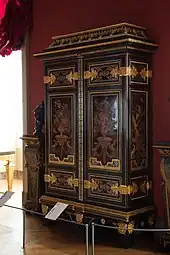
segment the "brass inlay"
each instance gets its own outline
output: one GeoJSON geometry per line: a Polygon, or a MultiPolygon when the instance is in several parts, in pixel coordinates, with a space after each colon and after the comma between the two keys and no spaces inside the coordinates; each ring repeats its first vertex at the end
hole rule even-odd
{"type": "Polygon", "coordinates": [[[126,186],[127,185],[113,185],[111,188],[112,191],[114,192],[118,192],[122,195],[131,195],[132,193],[136,193],[138,189],[136,185],[132,185],[134,186],[130,185],[126,186]]]}
{"type": "Polygon", "coordinates": [[[97,158],[93,157],[89,157],[89,165],[90,167],[96,169],[94,168],[99,169],[106,169],[111,170],[120,171],[120,160],[118,159],[112,159],[112,161],[107,163],[106,165],[103,165],[102,162],[97,160],[97,158]]]}
{"type": "Polygon", "coordinates": [[[71,36],[81,35],[88,32],[88,33],[95,32],[105,29],[109,29],[118,27],[123,26],[128,26],[132,28],[132,29],[135,28],[143,30],[146,30],[146,28],[141,26],[136,25],[125,22],[122,22],[122,23],[111,25],[102,27],[96,28],[91,29],[78,32],[66,34],[66,35],[53,36],[52,38],[53,40],[56,39],[63,38],[71,36]]]}
{"type": "Polygon", "coordinates": [[[74,155],[69,155],[62,160],[60,160],[60,158],[55,156],[55,154],[49,154],[49,162],[52,163],[59,165],[74,165],[75,163],[74,159],[74,155]]]}
{"type": "Polygon", "coordinates": [[[56,80],[56,76],[51,73],[49,76],[44,76],[44,84],[50,84],[50,85],[54,84],[56,80]]]}

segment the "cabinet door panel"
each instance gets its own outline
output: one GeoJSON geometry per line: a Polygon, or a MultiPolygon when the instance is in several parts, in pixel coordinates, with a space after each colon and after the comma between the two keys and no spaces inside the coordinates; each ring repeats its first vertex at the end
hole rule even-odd
{"type": "Polygon", "coordinates": [[[51,94],[47,97],[49,102],[48,105],[48,148],[49,148],[48,155],[48,162],[54,164],[58,165],[62,165],[75,166],[75,97],[74,93],[58,93],[56,94],[51,94]]]}
{"type": "Polygon", "coordinates": [[[52,82],[47,85],[46,90],[46,127],[46,173],[45,177],[46,185],[46,193],[58,197],[70,197],[78,199],[78,189],[79,191],[78,182],[78,158],[77,160],[78,152],[77,139],[76,139],[78,127],[77,128],[78,123],[77,90],[78,80],[76,76],[78,69],[78,65],[77,60],[68,62],[52,63],[46,67],[46,73],[49,78],[51,74],[53,78],[52,82]]]}
{"type": "Polygon", "coordinates": [[[88,114],[88,127],[89,131],[88,156],[88,164],[89,168],[98,170],[109,171],[120,171],[120,160],[121,150],[120,146],[121,142],[120,125],[121,125],[118,104],[119,106],[121,100],[120,91],[116,90],[108,90],[106,91],[93,91],[88,92],[88,107],[89,105],[88,114]]]}

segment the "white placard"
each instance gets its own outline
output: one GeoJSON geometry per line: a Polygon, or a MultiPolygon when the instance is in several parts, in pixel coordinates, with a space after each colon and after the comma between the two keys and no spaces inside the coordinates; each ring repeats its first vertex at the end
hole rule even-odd
{"type": "Polygon", "coordinates": [[[8,191],[3,194],[5,195],[2,195],[1,199],[0,197],[0,207],[4,206],[7,201],[11,198],[14,193],[15,192],[8,191]]]}
{"type": "Polygon", "coordinates": [[[58,202],[48,213],[45,217],[46,219],[55,220],[60,216],[63,211],[67,208],[68,204],[63,204],[65,203],[58,202]]]}

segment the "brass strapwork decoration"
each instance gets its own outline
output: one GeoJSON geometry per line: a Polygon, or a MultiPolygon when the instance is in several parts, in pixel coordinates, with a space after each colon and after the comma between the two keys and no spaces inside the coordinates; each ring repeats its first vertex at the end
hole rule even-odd
{"type": "Polygon", "coordinates": [[[87,180],[84,181],[84,188],[87,189],[92,189],[92,190],[97,188],[98,186],[98,185],[92,178],[92,181],[91,182],[87,180]]]}
{"type": "Polygon", "coordinates": [[[69,178],[67,181],[68,185],[72,187],[78,187],[79,186],[79,182],[78,178],[74,178],[73,180],[73,178],[69,178]]]}
{"type": "Polygon", "coordinates": [[[84,79],[91,79],[92,80],[97,77],[98,74],[96,70],[92,69],[90,70],[92,71],[85,71],[84,74],[84,79]]]}
{"type": "Polygon", "coordinates": [[[51,73],[50,74],[49,76],[44,76],[44,84],[50,84],[50,85],[54,84],[56,80],[56,76],[51,73]]]}
{"type": "Polygon", "coordinates": [[[118,68],[118,66],[114,67],[111,72],[112,77],[114,78],[118,78],[118,76],[131,76],[131,78],[135,78],[138,74],[139,75],[145,80],[147,78],[151,78],[152,76],[152,71],[150,70],[145,69],[147,68],[143,68],[143,69],[139,71],[133,64],[131,68],[130,66],[128,67],[122,67],[118,68]]]}
{"type": "Polygon", "coordinates": [[[69,75],[66,76],[67,80],[70,82],[72,82],[72,80],[79,80],[80,76],[81,75],[77,72],[70,72],[69,75]]]}
{"type": "Polygon", "coordinates": [[[48,206],[44,204],[41,204],[42,214],[45,215],[48,213],[48,206]]]}
{"type": "Polygon", "coordinates": [[[114,192],[119,192],[119,194],[124,195],[130,195],[137,192],[138,190],[138,186],[136,185],[135,184],[126,186],[127,185],[116,185],[118,184],[114,185],[111,187],[111,190],[114,192]]]}
{"type": "Polygon", "coordinates": [[[83,223],[83,219],[84,215],[79,213],[77,213],[76,216],[76,221],[78,224],[82,224],[83,223]]]}
{"type": "Polygon", "coordinates": [[[56,182],[57,179],[55,175],[53,174],[50,175],[46,174],[44,176],[44,181],[48,183],[52,183],[52,184],[56,182]]]}

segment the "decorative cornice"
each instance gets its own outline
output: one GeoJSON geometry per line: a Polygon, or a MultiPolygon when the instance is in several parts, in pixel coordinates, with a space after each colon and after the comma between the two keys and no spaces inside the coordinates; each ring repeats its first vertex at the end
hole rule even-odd
{"type": "Polygon", "coordinates": [[[73,33],[65,35],[56,36],[52,38],[53,40],[52,44],[47,48],[50,49],[62,46],[68,46],[76,44],[91,42],[98,40],[102,41],[103,40],[122,36],[126,36],[133,37],[144,40],[147,40],[146,29],[142,27],[126,23],[119,23],[121,24],[117,24],[99,28],[87,30],[75,33],[73,33]]]}

